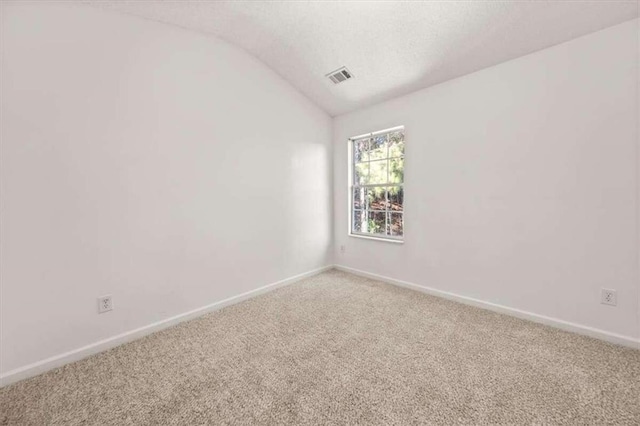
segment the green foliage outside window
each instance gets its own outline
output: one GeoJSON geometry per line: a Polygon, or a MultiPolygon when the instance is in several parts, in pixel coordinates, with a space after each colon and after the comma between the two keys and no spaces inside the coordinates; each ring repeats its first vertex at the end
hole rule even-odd
{"type": "Polygon", "coordinates": [[[356,140],[352,142],[353,156],[352,168],[353,176],[352,199],[352,232],[367,233],[397,238],[403,236],[403,214],[404,192],[402,185],[404,181],[404,132],[396,131],[356,140]]]}

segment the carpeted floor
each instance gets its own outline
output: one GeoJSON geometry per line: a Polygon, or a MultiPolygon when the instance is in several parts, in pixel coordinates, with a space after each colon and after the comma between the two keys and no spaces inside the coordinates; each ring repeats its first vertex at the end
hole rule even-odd
{"type": "Polygon", "coordinates": [[[621,347],[336,271],[331,271],[275,291],[0,390],[0,424],[57,425],[82,425],[325,424],[640,424],[640,351],[621,347]]]}

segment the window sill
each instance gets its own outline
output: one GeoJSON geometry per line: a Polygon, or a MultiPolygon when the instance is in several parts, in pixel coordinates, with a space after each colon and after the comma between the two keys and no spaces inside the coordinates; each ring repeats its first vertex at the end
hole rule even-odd
{"type": "Polygon", "coordinates": [[[397,239],[383,238],[365,235],[349,233],[349,237],[359,238],[362,239],[371,240],[390,243],[395,244],[403,244],[404,240],[397,239]]]}

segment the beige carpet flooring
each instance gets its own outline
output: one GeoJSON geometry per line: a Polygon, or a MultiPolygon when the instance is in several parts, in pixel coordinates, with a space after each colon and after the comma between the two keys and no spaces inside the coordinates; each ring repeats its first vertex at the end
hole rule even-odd
{"type": "Polygon", "coordinates": [[[345,424],[603,424],[640,425],[640,351],[625,348],[336,271],[331,271],[208,315],[0,390],[0,424],[64,425],[345,424]]]}

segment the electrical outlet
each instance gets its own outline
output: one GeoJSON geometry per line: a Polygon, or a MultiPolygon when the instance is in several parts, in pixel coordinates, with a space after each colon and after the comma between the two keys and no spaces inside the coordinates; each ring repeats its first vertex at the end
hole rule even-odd
{"type": "Polygon", "coordinates": [[[346,247],[345,245],[341,245],[340,248],[340,253],[343,254],[346,252],[346,247]]]}
{"type": "Polygon", "coordinates": [[[113,308],[113,304],[112,297],[111,295],[107,295],[98,298],[98,313],[104,313],[112,310],[113,308]]]}
{"type": "Polygon", "coordinates": [[[601,303],[604,304],[614,306],[618,305],[617,304],[617,294],[616,290],[608,289],[603,288],[601,294],[601,303]]]}

